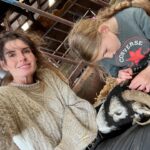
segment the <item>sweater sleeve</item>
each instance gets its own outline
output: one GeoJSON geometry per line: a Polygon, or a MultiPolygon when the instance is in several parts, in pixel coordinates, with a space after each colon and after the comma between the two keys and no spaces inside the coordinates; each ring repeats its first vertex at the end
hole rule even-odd
{"type": "Polygon", "coordinates": [[[0,96],[0,149],[3,150],[9,150],[13,149],[14,150],[18,150],[18,149],[15,144],[14,144],[12,140],[13,134],[15,134],[17,131],[17,122],[16,124],[15,119],[12,114],[13,114],[13,110],[11,105],[10,104],[8,100],[9,99],[8,97],[3,95],[1,91],[0,96]]]}
{"type": "Polygon", "coordinates": [[[143,32],[145,34],[146,38],[150,40],[150,16],[141,8],[134,8],[138,10],[136,11],[135,15],[135,19],[137,23],[143,32]]]}
{"type": "Polygon", "coordinates": [[[96,117],[96,113],[94,108],[89,102],[78,97],[76,95],[70,88],[66,83],[61,80],[56,76],[55,79],[55,83],[57,86],[58,94],[61,100],[63,101],[64,105],[64,116],[62,124],[62,139],[58,146],[57,145],[56,150],[70,150],[70,148],[73,150],[82,150],[86,147],[96,138],[97,132],[96,117]]]}

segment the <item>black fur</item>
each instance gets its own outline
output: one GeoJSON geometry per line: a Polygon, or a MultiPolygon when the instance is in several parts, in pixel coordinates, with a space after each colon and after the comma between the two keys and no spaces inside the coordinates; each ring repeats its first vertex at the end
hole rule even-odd
{"type": "Polygon", "coordinates": [[[117,85],[109,94],[107,97],[107,98],[104,104],[105,115],[106,121],[107,121],[109,126],[115,125],[118,129],[119,129],[124,127],[125,129],[127,125],[128,126],[132,124],[132,116],[134,115],[134,111],[132,110],[131,103],[124,101],[122,95],[123,92],[128,89],[127,86],[123,86],[117,85]],[[115,122],[112,117],[112,116],[109,115],[110,110],[109,109],[110,104],[112,99],[115,95],[116,96],[121,104],[127,109],[128,114],[129,115],[125,117],[127,118],[122,119],[118,122],[115,122]]]}

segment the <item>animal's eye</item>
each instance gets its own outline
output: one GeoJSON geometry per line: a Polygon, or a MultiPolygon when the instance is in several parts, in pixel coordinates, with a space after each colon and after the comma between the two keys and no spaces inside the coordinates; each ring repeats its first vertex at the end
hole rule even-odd
{"type": "Polygon", "coordinates": [[[120,116],[121,114],[121,112],[115,112],[116,115],[120,116]]]}

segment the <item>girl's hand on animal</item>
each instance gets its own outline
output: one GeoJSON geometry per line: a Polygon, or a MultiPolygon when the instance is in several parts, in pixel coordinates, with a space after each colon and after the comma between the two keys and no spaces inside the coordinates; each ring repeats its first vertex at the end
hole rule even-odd
{"type": "Polygon", "coordinates": [[[127,68],[127,69],[120,70],[118,73],[117,81],[119,84],[127,80],[132,79],[132,75],[133,73],[131,68],[127,68]]]}
{"type": "Polygon", "coordinates": [[[137,75],[134,77],[129,86],[130,89],[132,89],[147,92],[145,93],[149,93],[150,91],[150,66],[149,66],[146,68],[137,75]]]}

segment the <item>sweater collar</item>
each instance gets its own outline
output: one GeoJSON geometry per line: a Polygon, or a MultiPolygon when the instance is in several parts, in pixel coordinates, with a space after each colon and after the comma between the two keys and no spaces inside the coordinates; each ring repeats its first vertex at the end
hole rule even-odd
{"type": "Polygon", "coordinates": [[[24,84],[14,83],[12,82],[8,85],[16,87],[23,89],[31,89],[36,88],[40,86],[40,81],[39,80],[34,83],[32,84],[24,84]]]}

